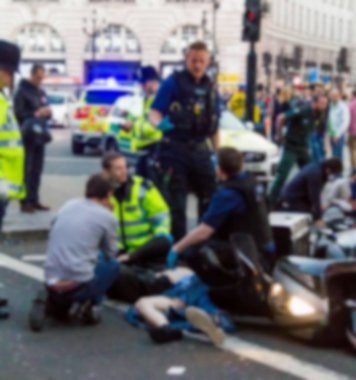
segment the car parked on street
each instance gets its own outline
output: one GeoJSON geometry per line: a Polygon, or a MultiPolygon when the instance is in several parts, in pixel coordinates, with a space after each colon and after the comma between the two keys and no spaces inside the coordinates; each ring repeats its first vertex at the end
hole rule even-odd
{"type": "Polygon", "coordinates": [[[75,96],[69,93],[61,92],[53,92],[47,94],[50,107],[52,112],[52,116],[49,122],[49,126],[53,128],[71,128],[72,118],[76,102],[75,96]]]}
{"type": "Polygon", "coordinates": [[[278,146],[259,133],[253,131],[253,124],[244,123],[231,112],[227,110],[223,110],[221,115],[220,122],[220,136],[221,146],[232,147],[236,148],[243,154],[244,160],[244,169],[254,174],[260,181],[268,182],[274,177],[278,164],[280,156],[278,146]]]}

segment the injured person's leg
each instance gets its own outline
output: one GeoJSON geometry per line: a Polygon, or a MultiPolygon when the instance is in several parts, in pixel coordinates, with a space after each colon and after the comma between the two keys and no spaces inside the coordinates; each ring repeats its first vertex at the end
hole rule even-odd
{"type": "Polygon", "coordinates": [[[186,316],[187,320],[191,323],[193,327],[207,335],[212,342],[217,346],[221,346],[223,343],[225,338],[225,334],[223,330],[217,326],[210,315],[203,310],[196,307],[188,307],[186,310],[186,316]]]}
{"type": "Polygon", "coordinates": [[[153,341],[160,344],[182,339],[182,331],[171,327],[167,315],[170,309],[181,309],[185,307],[184,303],[178,299],[173,299],[163,296],[153,296],[151,297],[145,297],[140,299],[135,305],[136,309],[140,315],[148,324],[150,326],[149,333],[153,341]]]}

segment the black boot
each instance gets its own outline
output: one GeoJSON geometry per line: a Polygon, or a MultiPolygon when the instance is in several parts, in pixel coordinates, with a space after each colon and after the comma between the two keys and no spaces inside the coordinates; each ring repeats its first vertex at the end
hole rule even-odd
{"type": "Polygon", "coordinates": [[[148,331],[151,338],[155,343],[159,344],[163,344],[175,341],[179,341],[183,338],[183,334],[181,330],[176,329],[172,328],[169,326],[162,326],[164,327],[156,328],[152,328],[148,331]]]}
{"type": "Polygon", "coordinates": [[[37,332],[42,331],[44,327],[47,314],[47,289],[43,289],[38,292],[36,297],[33,301],[32,307],[29,316],[29,325],[32,331],[37,332]]]}
{"type": "Polygon", "coordinates": [[[8,307],[8,301],[5,299],[0,299],[0,320],[4,320],[9,318],[10,317],[10,313],[8,307]]]}

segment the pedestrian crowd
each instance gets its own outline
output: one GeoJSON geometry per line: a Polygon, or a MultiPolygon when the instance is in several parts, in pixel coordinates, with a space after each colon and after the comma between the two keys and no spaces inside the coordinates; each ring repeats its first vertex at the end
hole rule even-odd
{"type": "MultiPolygon", "coordinates": [[[[245,303],[254,303],[254,299],[246,299],[246,288],[255,288],[254,282],[240,277],[239,264],[230,239],[237,234],[252,242],[266,272],[271,273],[277,258],[273,237],[268,218],[268,206],[281,210],[310,212],[318,223],[321,219],[322,203],[321,194],[329,180],[334,184],[322,201],[327,203],[337,195],[351,202],[352,192],[339,191],[340,183],[333,180],[341,177],[343,148],[349,131],[351,145],[355,148],[356,124],[356,99],[348,106],[337,89],[326,93],[323,86],[313,86],[306,89],[279,90],[274,98],[268,97],[262,87],[258,88],[256,130],[266,135],[266,119],[272,120],[268,136],[283,147],[282,157],[267,201],[263,187],[254,176],[243,169],[243,155],[236,149],[219,146],[220,99],[214,83],[207,74],[211,59],[206,44],[198,41],[189,46],[185,55],[185,68],[173,74],[160,83],[158,74],[153,67],[142,67],[140,78],[144,99],[144,113],[138,117],[130,114],[119,134],[127,146],[143,147],[145,152],[133,175],[129,169],[126,158],[121,152],[110,152],[102,157],[102,170],[88,178],[83,198],[69,201],[57,213],[49,235],[45,268],[45,287],[35,298],[30,314],[31,329],[40,331],[48,317],[64,321],[73,319],[92,324],[100,322],[100,307],[105,296],[132,304],[125,317],[132,325],[145,328],[154,342],[163,343],[182,339],[184,330],[204,332],[217,346],[223,343],[225,331],[234,331],[234,326],[227,312],[236,308],[238,296],[245,303]],[[192,191],[198,199],[198,224],[193,228],[188,228],[188,195],[192,191]],[[284,186],[295,162],[301,169],[296,177],[284,186]]],[[[48,208],[41,204],[38,195],[45,145],[51,140],[46,125],[50,114],[46,96],[40,86],[44,75],[43,67],[34,65],[30,81],[23,81],[15,93],[14,106],[17,123],[12,114],[9,99],[2,91],[0,99],[0,182],[3,189],[3,212],[8,199],[20,199],[22,211],[30,213],[48,208]]],[[[12,77],[21,61],[18,46],[0,40],[0,89],[11,87],[12,77]]],[[[352,177],[345,185],[351,189],[352,177]]],[[[228,106],[234,110],[232,97],[228,106]]]]}

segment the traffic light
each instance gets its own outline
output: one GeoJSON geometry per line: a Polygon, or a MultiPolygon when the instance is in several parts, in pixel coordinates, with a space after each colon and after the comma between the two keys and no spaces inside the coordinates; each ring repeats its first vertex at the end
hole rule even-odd
{"type": "Polygon", "coordinates": [[[348,72],[348,52],[347,48],[343,47],[342,49],[341,47],[337,60],[337,68],[338,72],[343,73],[348,72]]]}
{"type": "Polygon", "coordinates": [[[262,17],[262,11],[261,0],[245,0],[245,11],[243,17],[243,32],[242,37],[243,41],[254,42],[258,42],[260,38],[261,21],[262,17]]]}
{"type": "Polygon", "coordinates": [[[301,46],[296,46],[294,47],[293,58],[293,64],[296,70],[300,70],[302,66],[303,58],[303,50],[301,46]]]}

